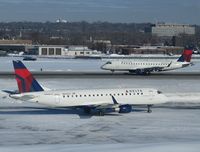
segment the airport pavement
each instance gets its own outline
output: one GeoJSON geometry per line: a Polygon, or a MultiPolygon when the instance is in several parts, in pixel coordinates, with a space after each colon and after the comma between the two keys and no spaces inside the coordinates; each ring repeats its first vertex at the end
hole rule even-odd
{"type": "MultiPolygon", "coordinates": [[[[32,71],[32,72],[35,77],[46,78],[129,78],[142,79],[146,78],[155,79],[160,79],[165,78],[172,79],[176,79],[180,78],[185,79],[200,79],[200,72],[165,72],[153,73],[149,75],[139,75],[122,72],[117,72],[113,73],[106,71],[107,72],[101,71],[32,71]]],[[[13,78],[14,76],[14,72],[6,71],[1,71],[0,74],[0,78],[13,78]]]]}

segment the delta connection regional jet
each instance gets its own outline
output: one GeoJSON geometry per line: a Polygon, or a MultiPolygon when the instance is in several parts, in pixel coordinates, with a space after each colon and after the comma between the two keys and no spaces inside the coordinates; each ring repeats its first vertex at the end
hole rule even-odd
{"type": "Polygon", "coordinates": [[[132,106],[135,105],[147,105],[149,114],[151,111],[151,106],[155,104],[159,104],[167,102],[167,98],[162,92],[155,89],[147,88],[135,88],[113,89],[99,89],[85,90],[87,89],[77,90],[46,90],[40,85],[29,71],[21,61],[13,61],[15,72],[16,79],[18,86],[18,91],[16,92],[7,90],[3,90],[4,92],[9,93],[9,97],[19,100],[36,103],[57,108],[81,108],[88,114],[94,113],[102,116],[106,113],[112,112],[125,113],[129,113],[133,111],[132,106]]]}
{"type": "Polygon", "coordinates": [[[184,50],[184,51],[180,58],[176,61],[157,61],[159,62],[153,61],[154,62],[146,60],[148,61],[143,60],[139,61],[129,60],[123,60],[109,61],[102,66],[101,69],[105,70],[109,70],[113,72],[116,71],[129,71],[130,73],[143,74],[149,74],[153,72],[168,71],[183,68],[188,66],[191,65],[191,59],[193,51],[194,50],[187,49],[189,50],[184,50]]]}

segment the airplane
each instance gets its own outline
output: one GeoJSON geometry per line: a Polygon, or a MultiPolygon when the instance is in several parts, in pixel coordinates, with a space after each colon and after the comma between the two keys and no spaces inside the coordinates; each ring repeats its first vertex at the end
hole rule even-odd
{"type": "Polygon", "coordinates": [[[191,61],[191,59],[193,51],[194,50],[189,49],[185,49],[182,54],[181,57],[179,57],[177,61],[148,61],[141,60],[143,61],[125,60],[119,60],[109,61],[105,63],[105,64],[101,66],[101,69],[106,70],[110,70],[111,72],[118,71],[129,71],[129,73],[135,73],[140,75],[144,75],[149,74],[153,72],[168,71],[183,68],[193,64],[189,61],[191,61]]]}
{"type": "Polygon", "coordinates": [[[54,90],[46,89],[40,85],[30,72],[21,61],[17,60],[18,61],[13,61],[13,65],[15,70],[15,75],[18,87],[18,91],[1,90],[9,94],[9,97],[18,100],[36,103],[56,108],[79,108],[83,109],[86,114],[90,114],[94,113],[102,116],[106,113],[112,112],[125,113],[129,113],[133,110],[132,107],[134,105],[147,105],[147,112],[150,113],[152,112],[151,107],[155,104],[160,104],[164,103],[168,101],[167,97],[160,91],[155,89],[149,88],[134,88],[112,89],[85,89],[79,90],[81,89],[67,90],[54,90]]]}

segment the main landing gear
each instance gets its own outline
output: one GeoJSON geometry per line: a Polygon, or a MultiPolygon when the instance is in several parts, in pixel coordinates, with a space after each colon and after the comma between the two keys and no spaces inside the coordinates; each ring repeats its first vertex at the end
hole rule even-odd
{"type": "Polygon", "coordinates": [[[147,105],[147,113],[152,113],[151,107],[154,105],[147,105]]]}
{"type": "Polygon", "coordinates": [[[104,114],[104,111],[101,110],[96,113],[100,116],[104,116],[105,112],[104,114]]]}

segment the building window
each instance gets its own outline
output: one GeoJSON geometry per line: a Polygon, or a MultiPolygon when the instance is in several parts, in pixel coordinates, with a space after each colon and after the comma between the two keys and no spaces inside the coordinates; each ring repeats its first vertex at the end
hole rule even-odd
{"type": "Polygon", "coordinates": [[[49,55],[54,55],[54,48],[49,48],[49,55]]]}
{"type": "Polygon", "coordinates": [[[61,55],[61,48],[56,48],[56,55],[61,55]]]}
{"type": "Polygon", "coordinates": [[[47,55],[47,48],[42,48],[41,53],[43,55],[47,55]]]}

